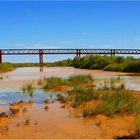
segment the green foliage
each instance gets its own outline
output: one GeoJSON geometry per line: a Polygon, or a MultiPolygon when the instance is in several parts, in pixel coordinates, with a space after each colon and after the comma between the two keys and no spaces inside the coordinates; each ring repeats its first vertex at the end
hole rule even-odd
{"type": "Polygon", "coordinates": [[[84,75],[78,74],[80,75],[73,75],[69,77],[68,77],[67,81],[68,80],[69,85],[74,86],[75,86],[83,84],[93,83],[94,81],[93,77],[90,75],[84,75]]]}
{"type": "Polygon", "coordinates": [[[79,57],[75,57],[73,61],[73,66],[77,68],[94,69],[102,69],[106,71],[116,71],[133,72],[140,72],[140,59],[138,59],[131,57],[125,57],[119,56],[113,57],[97,55],[91,55],[89,56],[85,56],[81,58],[79,57]]]}
{"type": "Polygon", "coordinates": [[[87,104],[87,106],[86,104],[82,111],[82,116],[85,117],[92,116],[94,113],[94,107],[90,105],[87,104]]]}
{"type": "Polygon", "coordinates": [[[103,87],[102,87],[98,89],[105,90],[125,90],[126,89],[125,86],[124,80],[122,79],[118,76],[119,77],[116,77],[104,80],[104,84],[103,87]]]}
{"type": "Polygon", "coordinates": [[[59,66],[63,67],[66,66],[72,66],[73,63],[71,59],[65,59],[67,60],[63,60],[51,63],[47,63],[45,64],[49,67],[59,66]]]}
{"type": "Polygon", "coordinates": [[[137,133],[140,133],[140,116],[139,114],[136,118],[135,122],[137,131],[137,133]]]}
{"type": "Polygon", "coordinates": [[[67,78],[54,77],[50,77],[45,79],[46,82],[43,88],[46,89],[52,89],[57,88],[61,86],[67,85],[68,86],[78,86],[82,84],[87,84],[91,83],[89,84],[93,83],[93,79],[91,75],[73,75],[67,78]]]}
{"type": "Polygon", "coordinates": [[[94,99],[95,100],[99,99],[100,95],[100,94],[97,93],[93,88],[94,87],[86,87],[88,88],[82,87],[84,88],[81,87],[79,88],[75,88],[70,91],[70,93],[71,93],[75,94],[72,96],[72,106],[74,107],[79,106],[79,105],[87,102],[94,99]]]}
{"type": "Polygon", "coordinates": [[[124,67],[124,65],[120,63],[119,64],[115,63],[111,64],[110,64],[103,68],[104,71],[123,71],[124,67]]]}
{"type": "MultiPolygon", "coordinates": [[[[83,117],[85,117],[99,114],[103,114],[108,116],[112,116],[118,114],[127,114],[125,113],[129,114],[133,113],[137,115],[140,113],[140,105],[138,101],[132,94],[126,92],[118,91],[120,92],[116,92],[109,94],[110,93],[102,94],[102,96],[100,96],[100,99],[102,99],[102,102],[98,105],[94,107],[90,105],[86,104],[83,109],[82,112],[83,117]]],[[[137,122],[138,127],[136,128],[140,128],[139,121],[137,121],[137,122]]]]}
{"type": "Polygon", "coordinates": [[[30,95],[28,96],[32,96],[33,92],[34,92],[34,88],[32,83],[28,83],[30,84],[27,84],[22,87],[21,86],[21,90],[23,91],[23,93],[30,95]]]}
{"type": "Polygon", "coordinates": [[[125,66],[126,67],[122,70],[125,72],[140,72],[140,60],[135,60],[130,62],[125,66]]]}
{"type": "Polygon", "coordinates": [[[11,71],[15,69],[14,65],[11,63],[5,62],[7,63],[1,63],[0,66],[0,72],[6,72],[11,71]]]}
{"type": "Polygon", "coordinates": [[[85,56],[81,58],[77,57],[74,58],[73,62],[73,66],[80,68],[84,68],[95,69],[103,69],[103,68],[111,63],[111,58],[107,56],[92,55],[88,56],[85,56]]]}
{"type": "Polygon", "coordinates": [[[128,93],[125,91],[126,92],[121,91],[117,91],[112,94],[106,94],[102,96],[102,98],[103,102],[94,109],[94,114],[104,114],[108,116],[111,116],[115,114],[130,113],[134,113],[138,114],[140,110],[140,105],[136,99],[132,94],[128,93]]]}
{"type": "Polygon", "coordinates": [[[13,64],[15,67],[34,67],[39,66],[39,63],[17,63],[13,64]]]}
{"type": "Polygon", "coordinates": [[[66,85],[67,83],[67,81],[65,79],[57,77],[50,77],[45,79],[46,82],[43,88],[47,90],[50,89],[56,88],[62,86],[62,85],[66,85]]]}

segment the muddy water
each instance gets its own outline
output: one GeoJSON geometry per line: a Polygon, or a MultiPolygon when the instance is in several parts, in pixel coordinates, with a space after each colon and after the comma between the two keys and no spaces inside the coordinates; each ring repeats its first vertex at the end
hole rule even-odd
{"type": "Polygon", "coordinates": [[[93,70],[77,69],[70,67],[60,67],[44,68],[44,72],[40,72],[40,69],[36,67],[32,67],[34,68],[19,68],[14,71],[3,74],[0,74],[0,77],[2,77],[0,80],[0,89],[16,88],[17,90],[22,85],[26,83],[29,83],[34,82],[39,79],[43,79],[44,77],[57,76],[62,77],[66,77],[73,74],[90,74],[96,79],[97,85],[102,85],[104,82],[104,80],[120,76],[119,77],[124,80],[126,87],[131,90],[140,90],[140,74],[127,73],[117,72],[108,72],[100,70],[93,70]]]}
{"type": "MultiPolygon", "coordinates": [[[[8,112],[9,110],[10,103],[17,102],[21,100],[27,102],[32,99],[33,103],[25,105],[26,111],[24,112],[20,112],[11,118],[6,120],[2,120],[0,123],[0,138],[112,138],[109,134],[104,133],[102,129],[96,124],[96,120],[93,118],[83,118],[79,115],[78,117],[74,112],[73,109],[69,107],[62,108],[62,104],[57,101],[56,97],[58,93],[48,92],[41,90],[35,90],[32,96],[24,94],[20,91],[20,87],[25,84],[32,82],[35,84],[38,79],[43,79],[44,77],[55,76],[65,77],[74,74],[92,74],[95,79],[97,79],[99,85],[103,83],[103,79],[108,79],[112,77],[116,77],[119,75],[126,82],[126,86],[131,89],[140,90],[139,83],[140,85],[140,76],[132,75],[128,75],[127,73],[113,72],[105,72],[98,70],[82,70],[69,67],[62,68],[58,67],[56,68],[44,68],[44,72],[40,72],[38,68],[20,68],[12,72],[1,74],[2,79],[0,81],[0,113],[4,112],[8,112]],[[48,109],[46,110],[44,109],[46,105],[43,101],[46,99],[53,103],[48,104],[48,109]],[[2,122],[5,126],[1,126],[2,122]],[[28,121],[28,124],[25,123],[28,121]]],[[[62,94],[67,96],[67,93],[60,93],[62,94]]],[[[121,129],[121,125],[120,128],[117,129],[121,129]]]]}
{"type": "MultiPolygon", "coordinates": [[[[82,118],[78,117],[73,114],[71,108],[61,108],[62,103],[61,105],[60,103],[56,101],[56,97],[57,93],[52,93],[50,92],[44,93],[44,91],[38,90],[34,92],[32,99],[34,103],[31,104],[26,106],[27,112],[25,113],[22,112],[16,115],[8,121],[4,126],[8,126],[8,131],[3,134],[0,135],[0,138],[91,138],[95,138],[101,136],[101,132],[99,131],[98,133],[98,129],[96,125],[90,125],[88,120],[87,122],[82,118]],[[45,108],[44,100],[47,99],[51,101],[54,101],[54,103],[50,103],[48,106],[48,110],[43,109],[45,108]],[[26,120],[29,120],[29,124],[25,125],[26,120]],[[18,131],[18,136],[17,134],[18,131]]],[[[31,98],[21,93],[11,92],[13,93],[7,92],[2,92],[0,96],[1,101],[2,101],[0,105],[4,107],[4,109],[1,109],[2,112],[5,109],[5,111],[9,111],[8,110],[9,103],[12,103],[14,101],[19,101],[19,99],[21,99],[26,102],[31,98]]]]}

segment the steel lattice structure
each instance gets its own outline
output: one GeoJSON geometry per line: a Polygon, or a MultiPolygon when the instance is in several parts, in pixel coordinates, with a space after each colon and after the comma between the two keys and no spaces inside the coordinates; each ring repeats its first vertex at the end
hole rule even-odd
{"type": "Polygon", "coordinates": [[[39,61],[40,65],[43,65],[43,55],[46,54],[54,54],[52,55],[57,54],[75,54],[75,55],[80,57],[81,54],[107,54],[113,56],[116,54],[129,54],[131,55],[140,54],[140,49],[0,49],[0,63],[2,63],[2,55],[39,55],[39,61]]]}
{"type": "Polygon", "coordinates": [[[1,49],[1,54],[4,55],[26,55],[30,54],[28,55],[35,54],[40,54],[40,52],[44,54],[78,54],[76,53],[83,54],[140,54],[140,49],[1,49]]]}

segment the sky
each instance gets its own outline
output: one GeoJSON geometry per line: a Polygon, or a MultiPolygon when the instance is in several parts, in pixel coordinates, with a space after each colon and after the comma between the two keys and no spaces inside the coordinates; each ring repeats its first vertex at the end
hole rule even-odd
{"type": "MultiPolygon", "coordinates": [[[[65,48],[93,48],[106,49],[117,48],[140,48],[140,1],[100,1],[41,1],[43,2],[35,1],[0,1],[0,48],[24,49],[25,48],[65,48]]],[[[4,56],[4,61],[19,62],[38,62],[38,56],[4,56]]],[[[46,62],[58,60],[71,57],[69,58],[75,57],[72,55],[59,55],[54,57],[54,55],[50,56],[46,55],[45,60],[46,62]]]]}

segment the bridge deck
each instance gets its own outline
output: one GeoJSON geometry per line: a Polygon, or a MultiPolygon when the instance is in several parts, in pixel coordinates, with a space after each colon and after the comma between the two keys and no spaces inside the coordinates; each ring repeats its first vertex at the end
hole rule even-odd
{"type": "Polygon", "coordinates": [[[1,55],[25,55],[30,54],[28,55],[35,54],[41,54],[39,53],[48,54],[140,54],[140,49],[1,49],[1,55]]]}

